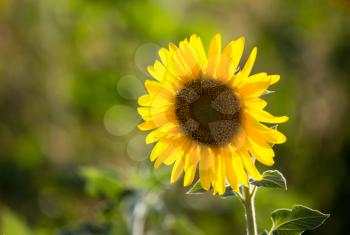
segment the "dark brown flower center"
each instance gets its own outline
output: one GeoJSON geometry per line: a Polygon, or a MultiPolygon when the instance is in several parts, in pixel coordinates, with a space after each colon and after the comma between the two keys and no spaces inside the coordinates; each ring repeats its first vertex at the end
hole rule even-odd
{"type": "Polygon", "coordinates": [[[198,79],[185,84],[182,90],[179,91],[176,97],[175,108],[176,117],[186,135],[200,143],[212,146],[218,146],[226,144],[231,141],[235,134],[236,134],[240,124],[241,108],[239,100],[232,89],[220,81],[211,79],[198,79]]]}

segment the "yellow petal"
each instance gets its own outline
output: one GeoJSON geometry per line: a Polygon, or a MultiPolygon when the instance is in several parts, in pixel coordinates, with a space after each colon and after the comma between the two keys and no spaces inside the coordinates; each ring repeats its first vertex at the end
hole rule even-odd
{"type": "Polygon", "coordinates": [[[158,120],[163,119],[161,118],[166,119],[170,122],[170,121],[174,120],[175,114],[174,116],[174,111],[171,106],[162,106],[158,107],[152,106],[154,107],[141,107],[137,108],[137,110],[141,117],[146,121],[158,118],[158,120]]]}
{"type": "Polygon", "coordinates": [[[196,173],[196,169],[197,167],[198,161],[196,162],[189,160],[193,157],[191,156],[198,156],[199,154],[199,146],[196,144],[195,144],[191,146],[185,155],[185,163],[184,172],[185,170],[184,185],[185,187],[190,185],[193,181],[196,173]]]}
{"type": "Polygon", "coordinates": [[[207,61],[207,59],[205,51],[201,40],[200,37],[199,37],[194,34],[192,35],[191,35],[189,43],[190,47],[194,50],[195,57],[196,55],[197,63],[199,64],[200,68],[203,68],[204,65],[207,61]]]}
{"type": "Polygon", "coordinates": [[[171,175],[171,179],[170,181],[171,183],[175,183],[178,180],[182,173],[184,169],[184,158],[181,157],[177,159],[173,167],[171,175]]]}
{"type": "Polygon", "coordinates": [[[164,160],[164,164],[169,165],[173,164],[177,159],[182,158],[185,152],[187,152],[189,143],[189,141],[185,137],[183,138],[178,138],[180,139],[176,141],[177,149],[175,154],[171,155],[170,155],[164,160]]]}
{"type": "Polygon", "coordinates": [[[269,80],[267,81],[263,81],[251,83],[246,83],[244,84],[239,88],[238,89],[239,94],[245,99],[254,98],[261,96],[267,89],[270,85],[270,81],[269,80]]]}
{"type": "Polygon", "coordinates": [[[246,153],[241,153],[241,157],[243,161],[243,164],[245,169],[251,177],[255,179],[256,180],[261,180],[262,178],[261,174],[259,172],[254,164],[253,159],[250,157],[248,152],[244,152],[246,153]]]}
{"type": "Polygon", "coordinates": [[[274,164],[274,162],[273,157],[275,156],[273,151],[271,147],[264,146],[261,144],[256,143],[256,141],[250,138],[248,138],[249,145],[248,149],[251,154],[260,162],[265,165],[270,166],[274,164]]]}
{"type": "Polygon", "coordinates": [[[176,121],[175,115],[173,110],[169,109],[153,108],[146,107],[148,108],[138,108],[138,111],[141,116],[141,117],[146,121],[138,125],[139,130],[149,130],[153,129],[157,127],[160,127],[168,123],[171,123],[176,121]]]}
{"type": "Polygon", "coordinates": [[[276,83],[280,80],[280,75],[269,75],[270,81],[270,85],[272,85],[276,83]]]}
{"type": "Polygon", "coordinates": [[[232,86],[233,87],[237,87],[245,80],[241,75],[241,71],[237,71],[233,76],[230,82],[232,86]]]}
{"type": "Polygon", "coordinates": [[[184,41],[180,43],[180,48],[181,56],[187,68],[189,69],[189,73],[191,73],[193,78],[194,77],[196,78],[200,75],[201,69],[196,57],[195,52],[190,46],[188,41],[184,41]]]}
{"type": "Polygon", "coordinates": [[[150,159],[152,162],[157,158],[160,153],[160,152],[164,151],[164,150],[168,145],[168,143],[164,142],[158,142],[153,148],[150,155],[150,159]]]}
{"type": "Polygon", "coordinates": [[[248,114],[244,117],[243,125],[245,126],[245,127],[247,131],[256,136],[256,138],[262,139],[270,143],[276,144],[280,144],[286,142],[286,137],[280,132],[272,128],[270,128],[264,125],[257,121],[252,117],[248,114]]]}
{"type": "Polygon", "coordinates": [[[189,167],[191,165],[197,165],[200,160],[200,150],[198,144],[199,143],[194,142],[190,144],[188,152],[185,156],[185,168],[189,167]]]}
{"type": "Polygon", "coordinates": [[[228,181],[231,187],[234,191],[238,192],[239,190],[238,180],[236,172],[234,171],[231,153],[226,150],[224,150],[223,155],[225,163],[225,167],[226,175],[228,181]]]}
{"type": "Polygon", "coordinates": [[[211,77],[214,78],[216,78],[216,72],[219,64],[221,49],[221,36],[220,34],[216,34],[210,43],[209,47],[208,56],[208,63],[206,69],[206,74],[211,77]]]}
{"type": "Polygon", "coordinates": [[[196,165],[192,165],[194,164],[190,165],[186,168],[185,169],[184,186],[186,187],[192,184],[193,181],[196,174],[196,165]]]}
{"type": "Polygon", "coordinates": [[[257,53],[257,49],[258,48],[254,47],[248,58],[248,59],[241,72],[241,76],[244,78],[247,78],[250,74],[252,69],[255,62],[256,57],[257,53]]]}
{"type": "Polygon", "coordinates": [[[217,77],[221,79],[226,82],[227,81],[229,81],[232,77],[237,68],[243,52],[244,46],[244,38],[239,38],[238,40],[230,42],[225,48],[221,56],[219,64],[217,73],[217,77]]]}
{"type": "Polygon", "coordinates": [[[159,155],[154,165],[155,165],[155,168],[157,168],[163,163],[167,165],[169,165],[175,162],[177,159],[182,158],[183,155],[185,151],[186,145],[185,146],[187,139],[183,138],[178,138],[178,139],[171,141],[168,146],[170,149],[168,152],[166,148],[162,153],[159,154],[159,155]]]}
{"type": "Polygon", "coordinates": [[[230,146],[231,149],[236,150],[240,148],[245,145],[245,144],[247,140],[247,138],[245,130],[242,128],[240,128],[237,132],[236,136],[234,137],[233,142],[230,146]]]}
{"type": "Polygon", "coordinates": [[[218,163],[218,167],[216,173],[216,188],[219,195],[223,195],[225,191],[226,186],[225,179],[225,168],[224,159],[220,156],[216,156],[217,161],[218,163]]]}
{"type": "Polygon", "coordinates": [[[144,95],[138,98],[138,104],[142,106],[163,106],[172,105],[172,101],[161,96],[162,95],[154,94],[151,95],[147,94],[149,95],[144,95]]]}
{"type": "Polygon", "coordinates": [[[236,86],[239,88],[245,85],[259,82],[268,82],[270,83],[271,78],[268,77],[267,73],[258,73],[250,76],[246,79],[242,80],[242,82],[236,86]]]}
{"type": "Polygon", "coordinates": [[[164,83],[162,84],[158,82],[154,81],[146,80],[145,82],[145,86],[149,94],[157,94],[161,95],[166,98],[171,99],[176,95],[175,91],[173,91],[171,87],[166,87],[164,83]]]}
{"type": "Polygon", "coordinates": [[[172,87],[173,89],[177,89],[180,87],[182,79],[179,76],[176,70],[175,71],[172,65],[172,59],[174,52],[172,52],[172,55],[168,55],[167,61],[168,65],[163,65],[160,61],[156,60],[153,66],[150,66],[147,68],[149,73],[151,74],[151,76],[163,84],[164,84],[168,87],[172,87]]]}
{"type": "Polygon", "coordinates": [[[213,155],[213,159],[212,174],[211,185],[213,189],[213,195],[216,195],[218,192],[218,188],[219,180],[218,182],[219,173],[220,169],[219,171],[218,155],[217,157],[214,153],[213,155]]]}
{"type": "Polygon", "coordinates": [[[208,147],[204,146],[200,146],[201,151],[200,152],[199,171],[200,181],[203,189],[208,190],[209,190],[211,184],[212,176],[212,170],[211,168],[213,164],[213,158],[211,150],[208,147]]]}
{"type": "Polygon", "coordinates": [[[239,182],[246,186],[248,186],[248,178],[246,173],[243,167],[243,163],[241,158],[237,151],[232,151],[231,149],[232,164],[234,172],[236,172],[237,177],[239,182]]]}
{"type": "Polygon", "coordinates": [[[234,67],[234,70],[236,70],[239,64],[243,53],[245,41],[245,39],[244,37],[240,37],[235,41],[234,42],[232,46],[231,56],[234,67]]]}
{"type": "Polygon", "coordinates": [[[165,149],[159,153],[158,157],[156,159],[154,166],[155,168],[159,168],[159,167],[165,160],[166,159],[170,156],[170,157],[175,154],[177,154],[177,147],[176,143],[174,144],[169,143],[165,149]]]}
{"type": "Polygon", "coordinates": [[[141,131],[145,131],[155,129],[155,128],[159,127],[165,123],[161,123],[152,121],[147,121],[145,122],[144,122],[138,125],[138,127],[141,131]]]}
{"type": "Polygon", "coordinates": [[[174,76],[179,78],[182,80],[185,78],[191,77],[192,75],[192,71],[190,67],[192,65],[187,63],[185,56],[183,54],[182,50],[184,47],[184,45],[188,43],[186,38],[184,41],[180,42],[181,48],[178,48],[174,49],[174,52],[169,60],[169,62],[167,66],[167,68],[174,76]]]}
{"type": "Polygon", "coordinates": [[[267,112],[263,110],[257,109],[251,109],[253,110],[248,109],[247,112],[253,117],[257,120],[261,122],[270,123],[282,123],[288,121],[288,117],[286,116],[282,116],[278,117],[274,116],[267,112]]]}
{"type": "Polygon", "coordinates": [[[166,124],[151,132],[147,135],[146,140],[146,144],[149,144],[160,140],[162,137],[167,135],[168,139],[170,136],[174,136],[178,133],[180,133],[180,132],[177,125],[172,123],[166,123],[166,124]]]}
{"type": "Polygon", "coordinates": [[[267,102],[264,100],[260,98],[253,98],[251,99],[245,100],[245,105],[247,106],[251,109],[262,109],[266,107],[267,106],[267,102]]]}
{"type": "Polygon", "coordinates": [[[162,63],[157,60],[156,60],[153,66],[148,66],[148,68],[147,69],[151,76],[160,82],[174,86],[177,86],[179,81],[178,81],[177,77],[172,74],[171,73],[162,63]]]}

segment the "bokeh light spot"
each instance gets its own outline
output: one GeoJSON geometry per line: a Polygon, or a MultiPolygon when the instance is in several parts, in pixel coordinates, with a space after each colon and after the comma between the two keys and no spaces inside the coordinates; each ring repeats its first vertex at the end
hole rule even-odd
{"type": "Polygon", "coordinates": [[[116,106],[112,106],[109,110],[108,109],[104,116],[104,125],[107,131],[111,134],[115,136],[123,136],[131,132],[136,126],[140,119],[134,108],[129,107],[124,105],[114,105],[116,106]]]}
{"type": "Polygon", "coordinates": [[[148,66],[153,65],[155,60],[158,59],[158,51],[161,47],[158,45],[154,43],[146,43],[137,48],[134,59],[136,66],[144,73],[149,76],[147,69],[148,66]]]}
{"type": "Polygon", "coordinates": [[[135,136],[128,142],[127,149],[128,156],[133,160],[138,161],[143,161],[147,159],[151,151],[152,147],[152,145],[146,145],[145,140],[145,136],[144,134],[140,134],[140,135],[135,136]]]}
{"type": "Polygon", "coordinates": [[[118,80],[117,87],[117,91],[121,97],[126,98],[124,99],[129,99],[133,100],[146,93],[144,86],[141,80],[134,76],[130,75],[126,75],[118,80]]]}

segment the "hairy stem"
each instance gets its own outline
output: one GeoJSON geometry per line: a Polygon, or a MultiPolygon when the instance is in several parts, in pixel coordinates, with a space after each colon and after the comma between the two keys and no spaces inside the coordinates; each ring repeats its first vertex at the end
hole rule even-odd
{"type": "Polygon", "coordinates": [[[254,199],[255,197],[256,187],[253,187],[251,191],[251,189],[247,187],[243,187],[242,192],[244,196],[244,203],[245,213],[246,227],[247,235],[257,235],[257,229],[255,212],[254,199]]]}

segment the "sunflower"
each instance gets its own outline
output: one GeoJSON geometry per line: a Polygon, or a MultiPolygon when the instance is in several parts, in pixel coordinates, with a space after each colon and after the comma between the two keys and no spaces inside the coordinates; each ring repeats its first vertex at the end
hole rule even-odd
{"type": "Polygon", "coordinates": [[[170,43],[167,49],[163,48],[159,50],[160,60],[156,60],[153,66],[148,66],[148,71],[155,80],[146,80],[145,84],[148,94],[140,97],[138,101],[139,105],[138,111],[144,121],[138,127],[143,131],[153,130],[146,136],[146,143],[156,143],[150,155],[151,160],[157,169],[162,163],[173,166],[170,183],[177,181],[184,171],[184,186],[190,186],[197,174],[197,166],[201,185],[205,190],[213,189],[214,194],[224,194],[227,182],[233,190],[238,191],[240,185],[248,186],[249,177],[258,180],[262,178],[255,165],[255,160],[265,165],[270,166],[274,164],[274,152],[271,145],[285,143],[286,137],[280,132],[261,123],[282,123],[288,120],[287,116],[276,117],[265,111],[267,102],[260,97],[267,92],[268,87],[279,81],[280,76],[261,73],[250,75],[257,53],[257,48],[253,49],[242,69],[238,68],[246,40],[242,37],[230,42],[222,51],[220,34],[215,35],[209,45],[208,54],[206,54],[200,37],[194,34],[188,39],[181,41],[178,46],[170,43]]]}

